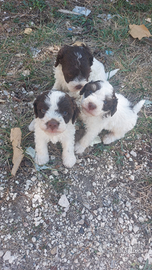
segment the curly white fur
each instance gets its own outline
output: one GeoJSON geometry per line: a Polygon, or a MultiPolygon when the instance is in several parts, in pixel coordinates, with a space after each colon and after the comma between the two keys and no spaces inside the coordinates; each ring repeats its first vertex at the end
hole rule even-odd
{"type": "Polygon", "coordinates": [[[34,131],[35,141],[35,148],[36,154],[35,161],[38,165],[42,165],[48,162],[49,160],[48,146],[47,146],[49,141],[50,141],[55,144],[55,143],[60,142],[62,145],[62,158],[64,166],[70,168],[75,164],[76,160],[74,153],[75,126],[72,122],[72,119],[70,119],[67,124],[64,119],[62,114],[59,111],[58,105],[60,98],[64,97],[65,93],[58,91],[50,91],[50,92],[44,101],[45,105],[47,104],[48,108],[45,113],[43,117],[38,117],[38,116],[33,120],[29,126],[29,131],[34,131]],[[47,127],[47,123],[52,120],[53,118],[53,121],[57,121],[58,125],[56,129],[55,130],[51,130],[51,129],[47,127]]]}
{"type": "Polygon", "coordinates": [[[103,110],[105,98],[112,99],[113,92],[113,88],[109,82],[105,81],[106,82],[101,82],[101,88],[97,91],[89,95],[85,99],[84,94],[81,103],[81,109],[82,107],[81,118],[85,124],[86,130],[85,135],[81,138],[79,142],[76,143],[75,148],[76,153],[82,153],[90,144],[99,133],[104,129],[111,132],[104,136],[103,141],[104,144],[109,144],[115,141],[124,137],[124,135],[134,127],[137,121],[138,116],[137,115],[143,105],[146,100],[142,100],[138,103],[132,108],[130,103],[123,95],[119,94],[114,94],[118,101],[117,110],[112,116],[103,110]],[[88,106],[89,103],[94,104],[96,108],[89,111],[88,106]]]}

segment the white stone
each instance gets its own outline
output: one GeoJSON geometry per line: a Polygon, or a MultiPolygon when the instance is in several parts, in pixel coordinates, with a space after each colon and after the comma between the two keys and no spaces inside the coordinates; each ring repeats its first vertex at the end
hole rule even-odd
{"type": "Polygon", "coordinates": [[[128,200],[126,203],[126,207],[130,208],[131,206],[131,204],[128,200]]]}
{"type": "Polygon", "coordinates": [[[131,240],[131,245],[133,245],[137,244],[137,239],[133,236],[131,240]]]}
{"type": "Polygon", "coordinates": [[[152,250],[151,248],[148,252],[148,253],[145,254],[144,259],[147,260],[148,259],[150,265],[152,262],[152,250]]]}
{"type": "Polygon", "coordinates": [[[104,228],[105,226],[105,222],[101,222],[101,228],[104,228]]]}
{"type": "Polygon", "coordinates": [[[131,179],[133,181],[135,178],[132,174],[130,177],[130,181],[131,179]]]}
{"type": "Polygon", "coordinates": [[[10,264],[18,257],[16,256],[11,256],[11,252],[10,251],[6,251],[5,255],[4,253],[3,259],[4,261],[8,260],[10,264]]]}
{"type": "Polygon", "coordinates": [[[36,242],[36,238],[34,237],[32,237],[32,242],[35,243],[36,242]]]}
{"type": "Polygon", "coordinates": [[[87,196],[87,197],[91,196],[91,192],[89,191],[86,192],[87,196]]]}
{"type": "Polygon", "coordinates": [[[136,157],[137,155],[135,151],[134,153],[133,149],[130,153],[132,156],[136,157]]]}
{"type": "Polygon", "coordinates": [[[51,254],[54,255],[57,253],[57,246],[55,247],[51,250],[51,254]]]}
{"type": "Polygon", "coordinates": [[[143,261],[143,257],[139,257],[138,260],[141,264],[143,261]]]}
{"type": "Polygon", "coordinates": [[[33,181],[34,181],[38,178],[36,176],[32,176],[31,179],[33,181]]]}
{"type": "Polygon", "coordinates": [[[122,217],[118,218],[119,223],[122,224],[124,223],[122,222],[124,222],[122,218],[120,218],[122,217]]]}
{"type": "Polygon", "coordinates": [[[134,233],[138,233],[137,232],[139,229],[139,227],[135,225],[133,228],[134,233]]]}
{"type": "Polygon", "coordinates": [[[139,218],[139,222],[143,223],[144,222],[144,218],[140,216],[139,218]]]}
{"type": "Polygon", "coordinates": [[[85,224],[84,223],[84,220],[82,218],[81,220],[77,222],[81,225],[85,224]]]}
{"type": "Polygon", "coordinates": [[[129,225],[129,230],[131,233],[132,229],[132,225],[129,225]]]}
{"type": "Polygon", "coordinates": [[[52,170],[52,174],[56,176],[60,175],[59,174],[57,170],[52,170]]]}
{"type": "Polygon", "coordinates": [[[69,202],[65,194],[63,194],[58,202],[59,205],[66,208],[69,207],[69,202]]]}

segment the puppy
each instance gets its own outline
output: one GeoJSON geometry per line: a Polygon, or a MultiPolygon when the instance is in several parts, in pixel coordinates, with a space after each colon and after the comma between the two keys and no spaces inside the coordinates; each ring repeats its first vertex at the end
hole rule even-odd
{"type": "Polygon", "coordinates": [[[125,97],[120,94],[115,94],[112,85],[107,81],[98,81],[94,82],[91,82],[85,85],[83,89],[81,90],[80,94],[83,95],[81,102],[81,117],[86,126],[86,130],[85,135],[81,138],[79,142],[77,142],[75,147],[76,153],[82,153],[90,144],[97,135],[104,129],[111,132],[104,136],[103,141],[104,144],[109,144],[119,139],[124,137],[124,135],[134,127],[136,123],[137,119],[137,113],[139,112],[145,101],[146,100],[142,100],[138,103],[132,108],[130,103],[125,97]]]}
{"type": "Polygon", "coordinates": [[[108,79],[108,74],[110,79],[117,71],[118,69],[115,70],[110,73],[105,73],[105,70],[103,64],[94,58],[88,46],[87,46],[83,43],[78,44],[80,45],[75,44],[72,46],[66,45],[62,47],[58,53],[55,64],[55,83],[53,88],[57,89],[58,90],[62,89],[62,91],[67,92],[69,92],[70,96],[72,96],[78,99],[80,99],[80,97],[79,93],[83,86],[88,82],[93,80],[95,81],[100,79],[104,81],[108,79]]]}
{"type": "Polygon", "coordinates": [[[50,140],[53,143],[61,142],[62,146],[62,157],[63,163],[66,167],[71,168],[75,164],[76,160],[74,153],[74,149],[75,129],[74,123],[79,114],[79,110],[73,98],[68,95],[60,91],[52,90],[48,92],[45,92],[38,96],[34,102],[34,106],[35,118],[31,123],[29,127],[29,131],[34,131],[35,137],[35,147],[36,153],[35,162],[40,165],[47,163],[49,160],[49,156],[47,144],[50,140]]]}

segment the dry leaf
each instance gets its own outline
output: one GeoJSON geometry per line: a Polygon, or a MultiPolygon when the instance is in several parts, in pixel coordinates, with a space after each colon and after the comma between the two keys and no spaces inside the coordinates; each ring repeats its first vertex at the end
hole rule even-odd
{"type": "Polygon", "coordinates": [[[0,99],[0,103],[5,103],[6,101],[7,100],[0,99]]]}
{"type": "Polygon", "coordinates": [[[30,74],[30,70],[24,70],[22,73],[23,76],[29,76],[30,74]]]}
{"type": "Polygon", "coordinates": [[[27,35],[31,34],[32,30],[31,28],[27,28],[24,30],[24,34],[28,34],[27,35]]]}
{"type": "Polygon", "coordinates": [[[20,145],[21,143],[21,132],[20,128],[12,128],[11,130],[10,139],[12,143],[13,149],[13,157],[12,161],[13,163],[13,167],[11,173],[14,177],[16,173],[22,160],[24,155],[23,156],[23,152],[20,145]]]}
{"type": "Polygon", "coordinates": [[[55,45],[48,47],[48,50],[53,53],[58,53],[58,52],[60,49],[60,47],[55,45]]]}
{"type": "Polygon", "coordinates": [[[80,41],[76,41],[76,42],[71,45],[74,46],[84,46],[82,45],[86,46],[86,44],[84,42],[80,41]]]}
{"type": "Polygon", "coordinates": [[[130,29],[129,34],[134,38],[138,38],[140,41],[143,37],[147,37],[151,36],[150,32],[149,31],[146,27],[145,25],[138,25],[132,24],[134,25],[129,25],[129,27],[131,30],[130,29]]]}
{"type": "Polygon", "coordinates": [[[144,20],[146,21],[150,23],[151,23],[151,18],[148,18],[144,20]]]}

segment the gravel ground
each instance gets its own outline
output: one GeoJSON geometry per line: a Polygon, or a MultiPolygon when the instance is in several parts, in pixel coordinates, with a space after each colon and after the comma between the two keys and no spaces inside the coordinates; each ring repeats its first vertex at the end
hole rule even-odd
{"type": "MultiPolygon", "coordinates": [[[[131,150],[123,150],[122,156],[123,164],[116,159],[115,149],[120,147],[121,141],[115,143],[114,148],[109,150],[105,148],[102,152],[95,156],[99,146],[90,147],[82,157],[77,157],[77,164],[70,170],[63,167],[60,156],[50,155],[50,165],[53,170],[45,170],[37,172],[29,159],[25,158],[22,163],[16,177],[8,177],[6,170],[7,166],[7,162],[2,166],[0,175],[1,181],[0,186],[1,204],[0,225],[1,230],[0,255],[0,269],[3,270],[39,269],[43,270],[90,269],[116,269],[120,270],[135,269],[143,269],[147,259],[152,263],[152,247],[150,225],[151,218],[149,208],[144,207],[146,203],[150,202],[149,190],[144,192],[144,185],[139,181],[144,175],[151,177],[150,149],[146,147],[146,142],[142,140],[140,134],[137,134],[137,139],[132,143],[128,135],[127,140],[122,143],[131,150]],[[63,203],[58,201],[64,199],[63,203]],[[133,268],[138,265],[140,268],[133,268]]],[[[1,112],[3,123],[3,127],[7,123],[7,119],[13,118],[12,113],[8,111],[8,106],[4,105],[1,112]]]]}
{"type": "MultiPolygon", "coordinates": [[[[106,69],[113,68],[120,68],[112,82],[119,92],[123,94],[135,103],[142,97],[149,101],[149,105],[143,107],[139,114],[139,118],[135,129],[126,135],[124,139],[116,142],[107,147],[102,145],[101,143],[88,148],[82,156],[77,156],[77,164],[71,169],[67,169],[62,165],[60,145],[49,145],[50,160],[49,168],[37,171],[31,158],[26,153],[15,177],[11,177],[12,159],[12,147],[10,141],[10,128],[20,126],[22,130],[22,146],[24,150],[30,146],[34,147],[34,141],[33,134],[28,132],[28,126],[33,116],[32,104],[35,96],[39,95],[39,89],[47,89],[47,82],[46,77],[50,79],[55,56],[51,52],[49,61],[44,58],[44,65],[34,57],[33,61],[20,50],[13,47],[13,41],[7,44],[7,37],[19,33],[18,41],[23,39],[23,28],[30,26],[26,23],[31,19],[37,26],[33,32],[41,25],[41,20],[37,22],[38,12],[34,15],[29,12],[29,16],[19,16],[19,23],[15,22],[16,17],[9,18],[7,13],[1,10],[3,17],[7,18],[7,23],[3,20],[3,30],[0,25],[4,50],[8,53],[13,51],[14,55],[9,62],[3,65],[8,65],[0,82],[0,119],[2,136],[0,140],[0,270],[120,270],[152,270],[152,237],[151,233],[152,213],[151,201],[152,197],[152,153],[150,133],[152,129],[150,125],[151,117],[151,45],[136,41],[128,37],[116,43],[113,38],[109,43],[102,41],[99,34],[98,46],[101,42],[100,50],[91,36],[95,33],[100,33],[98,27],[105,30],[111,22],[105,21],[104,25],[99,23],[93,24],[93,20],[82,25],[85,31],[78,38],[83,39],[91,48],[96,58],[101,61],[104,55],[106,69]],[[17,75],[30,69],[32,65],[37,68],[36,73],[24,82],[24,78],[17,75]],[[107,47],[115,52],[118,46],[118,52],[112,56],[106,56],[105,51],[107,47]],[[42,75],[47,74],[41,85],[36,85],[35,80],[39,79],[38,74],[42,75]],[[121,47],[127,44],[125,52],[121,47]]],[[[57,28],[59,36],[62,32],[66,34],[61,43],[72,43],[72,39],[67,31],[67,27],[65,23],[57,28]]],[[[48,18],[44,13],[46,21],[55,23],[56,17],[52,17],[48,11],[48,18]]],[[[50,3],[63,8],[62,1],[51,1],[50,3]]],[[[36,41],[29,38],[29,44],[36,47],[36,41]]],[[[80,136],[81,130],[80,125],[77,125],[77,136],[80,136]]],[[[93,13],[92,1],[86,1],[93,13]]],[[[71,1],[71,11],[78,1],[71,1]]],[[[122,26],[113,22],[114,30],[122,26]]],[[[41,52],[45,51],[45,46],[41,45],[41,52]]],[[[105,7],[105,14],[110,13],[105,7]]],[[[144,1],[130,1],[134,3],[144,1]]],[[[64,0],[64,9],[67,2],[64,0]]]]}

